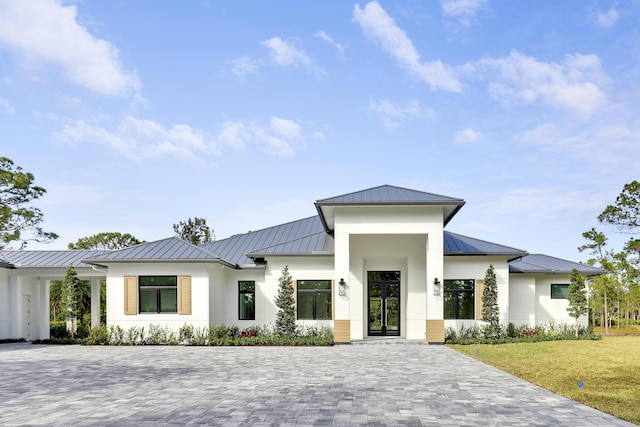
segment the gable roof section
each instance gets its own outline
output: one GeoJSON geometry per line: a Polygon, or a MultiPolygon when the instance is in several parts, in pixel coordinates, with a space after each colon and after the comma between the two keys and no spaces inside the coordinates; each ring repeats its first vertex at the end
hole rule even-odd
{"type": "Polygon", "coordinates": [[[327,233],[332,231],[332,225],[327,219],[327,214],[332,214],[332,208],[340,206],[445,206],[445,210],[444,225],[446,225],[466,202],[461,199],[389,185],[384,185],[368,189],[328,198],[317,200],[315,205],[327,233]]]}
{"type": "Polygon", "coordinates": [[[295,248],[297,255],[305,254],[307,250],[320,251],[325,249],[326,243],[322,242],[322,234],[326,236],[319,217],[315,216],[263,229],[250,232],[203,245],[200,247],[238,265],[253,264],[253,260],[247,254],[257,257],[265,256],[269,251],[263,253],[259,250],[269,247],[272,254],[295,248]],[[291,246],[284,247],[287,243],[291,246]],[[296,246],[294,242],[299,242],[296,246]]]}
{"type": "Polygon", "coordinates": [[[226,264],[232,264],[226,260],[210,252],[203,248],[191,244],[177,237],[172,237],[138,245],[118,250],[110,251],[104,251],[104,253],[89,257],[82,261],[93,264],[107,261],[112,262],[128,262],[145,261],[168,262],[209,261],[220,261],[226,264]]]}
{"type": "Polygon", "coordinates": [[[498,244],[445,231],[444,234],[444,256],[481,255],[502,255],[511,257],[511,259],[516,259],[527,255],[526,251],[519,249],[498,244]]]}
{"type": "Polygon", "coordinates": [[[1,254],[2,259],[14,267],[22,268],[35,267],[61,267],[68,268],[68,266],[89,268],[91,266],[83,262],[83,259],[98,256],[110,251],[92,250],[14,250],[12,251],[3,251],[1,254]]]}
{"type": "Polygon", "coordinates": [[[530,273],[553,274],[569,274],[574,267],[584,275],[591,276],[606,274],[607,270],[586,265],[542,254],[530,254],[520,259],[509,264],[509,273],[530,273]]]}

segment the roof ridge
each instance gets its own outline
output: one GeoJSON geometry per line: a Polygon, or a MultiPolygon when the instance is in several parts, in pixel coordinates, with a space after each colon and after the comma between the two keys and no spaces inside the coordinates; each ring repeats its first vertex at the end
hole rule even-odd
{"type": "Polygon", "coordinates": [[[400,190],[411,192],[419,193],[432,196],[436,196],[442,198],[450,199],[452,200],[463,201],[463,199],[425,191],[407,188],[389,184],[384,184],[382,185],[376,186],[360,190],[350,192],[342,194],[335,196],[328,197],[316,200],[316,203],[326,201],[332,199],[344,197],[373,190],[380,189],[385,187],[389,187],[400,190]]]}

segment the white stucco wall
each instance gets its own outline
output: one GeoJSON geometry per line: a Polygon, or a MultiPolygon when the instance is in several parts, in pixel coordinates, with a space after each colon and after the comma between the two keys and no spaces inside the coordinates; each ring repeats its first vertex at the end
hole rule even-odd
{"type": "Polygon", "coordinates": [[[0,339],[6,339],[10,338],[10,312],[11,308],[10,303],[10,290],[9,285],[8,270],[4,268],[0,268],[0,339]]]}
{"type": "Polygon", "coordinates": [[[177,332],[181,326],[187,324],[196,327],[209,327],[209,269],[219,269],[219,265],[210,265],[198,263],[154,263],[116,263],[109,265],[107,280],[107,326],[118,325],[125,330],[134,326],[148,329],[149,323],[168,327],[177,332]],[[135,315],[124,315],[124,276],[142,276],[152,275],[191,276],[191,315],[182,315],[175,313],[142,313],[135,315]]]}
{"type": "MultiPolygon", "coordinates": [[[[498,288],[498,305],[501,324],[506,325],[508,323],[510,314],[510,299],[509,274],[507,261],[506,257],[486,256],[446,256],[444,264],[444,280],[459,280],[463,279],[484,280],[486,271],[491,263],[494,267],[498,288]]],[[[479,323],[475,320],[461,320],[445,319],[445,327],[452,327],[457,330],[462,326],[468,327],[479,323]]],[[[481,313],[475,313],[476,320],[481,317],[481,313]]],[[[481,298],[481,295],[475,294],[475,299],[481,298]]]]}
{"type": "Polygon", "coordinates": [[[510,278],[510,290],[509,294],[510,316],[509,321],[517,326],[526,325],[531,327],[536,325],[536,280],[534,275],[530,274],[512,274],[510,278]]]}
{"type": "MultiPolygon", "coordinates": [[[[556,323],[565,323],[571,325],[575,325],[575,319],[569,316],[566,309],[568,306],[568,299],[551,299],[551,284],[570,284],[568,275],[553,274],[555,275],[536,275],[535,295],[536,307],[536,325],[545,325],[551,322],[556,323]]],[[[581,325],[586,326],[589,318],[585,315],[578,320],[581,325]]]]}

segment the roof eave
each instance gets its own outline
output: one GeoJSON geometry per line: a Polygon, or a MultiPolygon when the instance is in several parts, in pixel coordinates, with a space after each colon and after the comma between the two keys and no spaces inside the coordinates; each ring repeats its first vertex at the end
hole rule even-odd
{"type": "MultiPolygon", "coordinates": [[[[90,259],[82,260],[83,263],[93,265],[100,266],[100,263],[219,263],[231,268],[237,268],[237,265],[220,258],[211,259],[90,259]]],[[[107,266],[101,265],[105,268],[107,266]]]]}

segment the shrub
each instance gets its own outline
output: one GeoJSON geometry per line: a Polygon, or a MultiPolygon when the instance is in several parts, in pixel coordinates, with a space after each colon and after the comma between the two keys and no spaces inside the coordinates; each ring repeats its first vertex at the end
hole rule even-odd
{"type": "Polygon", "coordinates": [[[50,324],[50,337],[53,339],[65,338],[69,336],[66,326],[66,321],[51,321],[50,324]]]}
{"type": "Polygon", "coordinates": [[[97,326],[91,330],[89,336],[85,340],[85,344],[90,345],[109,345],[109,332],[106,326],[97,326]]]}

